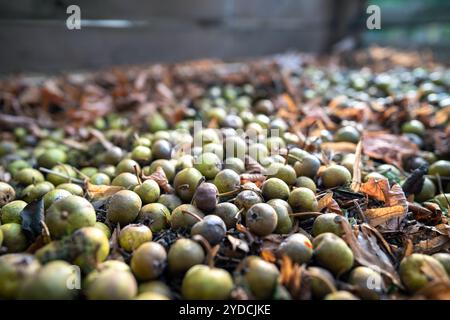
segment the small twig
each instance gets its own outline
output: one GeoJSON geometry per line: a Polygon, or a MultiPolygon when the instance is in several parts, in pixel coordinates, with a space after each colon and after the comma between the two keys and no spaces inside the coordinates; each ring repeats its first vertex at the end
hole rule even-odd
{"type": "Polygon", "coordinates": [[[356,198],[354,201],[353,199],[353,202],[355,206],[359,216],[360,216],[361,220],[365,222],[366,223],[368,223],[368,220],[361,208],[356,198]]]}
{"type": "Polygon", "coordinates": [[[225,197],[234,195],[240,192],[241,190],[240,186],[239,188],[233,190],[218,194],[219,197],[225,197]]]}
{"type": "Polygon", "coordinates": [[[203,218],[196,214],[188,211],[186,210],[182,210],[183,215],[184,214],[187,214],[193,217],[199,221],[202,221],[203,219],[203,218]]]}
{"type": "Polygon", "coordinates": [[[240,215],[241,215],[244,210],[244,208],[241,208],[239,211],[238,210],[234,216],[234,218],[238,219],[240,215]]]}
{"type": "Polygon", "coordinates": [[[85,181],[75,178],[70,177],[61,173],[45,168],[41,167],[40,166],[39,171],[45,172],[43,173],[48,173],[53,174],[60,177],[67,179],[72,182],[83,185],[85,184],[85,181]]]}
{"type": "Polygon", "coordinates": [[[217,245],[213,247],[211,247],[210,243],[202,236],[198,234],[192,237],[193,240],[198,242],[201,243],[207,252],[207,263],[209,267],[213,268],[214,266],[214,258],[217,254],[220,247],[221,246],[217,245]]]}
{"type": "Polygon", "coordinates": [[[115,145],[108,140],[106,138],[102,132],[96,129],[91,128],[89,131],[102,145],[106,150],[109,150],[113,148],[114,146],[115,145]]]}
{"type": "Polygon", "coordinates": [[[133,167],[135,174],[136,178],[137,176],[138,184],[141,185],[142,185],[142,181],[140,177],[140,173],[138,168],[137,165],[134,165],[133,167]]]}

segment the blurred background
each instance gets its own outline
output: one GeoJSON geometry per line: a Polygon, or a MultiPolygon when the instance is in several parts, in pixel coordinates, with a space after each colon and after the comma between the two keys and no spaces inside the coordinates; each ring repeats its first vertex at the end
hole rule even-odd
{"type": "Polygon", "coordinates": [[[448,62],[450,57],[450,0],[379,0],[375,1],[349,0],[175,0],[168,1],[148,0],[112,0],[106,1],[78,0],[0,0],[0,74],[20,72],[37,72],[52,73],[70,70],[84,70],[99,69],[115,65],[141,64],[159,62],[169,62],[205,58],[235,59],[281,53],[291,50],[318,53],[330,53],[367,47],[375,44],[413,50],[420,49],[430,50],[434,56],[444,62],[448,62]],[[82,30],[68,30],[66,26],[67,7],[72,4],[80,5],[81,10],[82,30]],[[371,4],[379,5],[381,10],[381,30],[370,30],[366,29],[367,7],[371,4]]]}

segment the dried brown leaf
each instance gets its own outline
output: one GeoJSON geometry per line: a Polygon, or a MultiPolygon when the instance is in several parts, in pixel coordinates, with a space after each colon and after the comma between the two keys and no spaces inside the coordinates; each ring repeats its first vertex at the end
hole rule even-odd
{"type": "Polygon", "coordinates": [[[448,106],[444,108],[437,111],[435,117],[436,125],[440,125],[444,124],[449,121],[450,117],[450,106],[448,106]]]}
{"type": "Polygon", "coordinates": [[[274,263],[276,260],[276,258],[273,252],[269,250],[265,249],[263,250],[262,250],[260,255],[263,259],[264,260],[268,262],[274,263]]]}
{"type": "Polygon", "coordinates": [[[142,179],[145,180],[154,180],[164,192],[169,193],[174,193],[174,188],[170,185],[166,175],[162,167],[158,166],[154,172],[150,175],[148,176],[144,174],[142,174],[142,179]]]}
{"type": "Polygon", "coordinates": [[[439,235],[430,239],[424,240],[423,240],[418,243],[414,246],[414,252],[422,253],[427,254],[431,254],[436,253],[450,246],[450,239],[448,236],[444,235],[439,235]]]}
{"type": "Polygon", "coordinates": [[[403,254],[403,258],[407,257],[414,253],[414,246],[412,240],[409,238],[408,237],[405,241],[403,254]]]}
{"type": "Polygon", "coordinates": [[[443,280],[433,281],[417,292],[412,298],[413,300],[418,299],[441,300],[450,300],[450,280],[445,279],[443,280]]]}
{"type": "Polygon", "coordinates": [[[380,208],[368,209],[365,211],[365,215],[369,220],[370,225],[375,226],[377,226],[394,218],[402,217],[405,215],[405,211],[403,207],[404,206],[398,205],[397,206],[385,207],[380,208]]]}
{"type": "Polygon", "coordinates": [[[363,135],[363,147],[366,155],[376,159],[380,159],[390,164],[394,164],[398,167],[402,168],[402,159],[404,155],[415,154],[419,151],[417,145],[408,140],[406,137],[395,135],[381,131],[376,132],[365,132],[363,135]]]}
{"type": "Polygon", "coordinates": [[[422,265],[420,269],[423,274],[429,279],[435,280],[438,281],[443,281],[448,279],[447,274],[444,270],[436,268],[435,266],[428,262],[428,260],[424,260],[422,265]]]}
{"type": "Polygon", "coordinates": [[[124,188],[120,186],[101,185],[97,185],[91,184],[88,180],[85,185],[86,185],[86,190],[88,194],[92,199],[96,199],[107,198],[124,189],[124,188]]]}
{"type": "Polygon", "coordinates": [[[294,267],[292,260],[286,255],[282,255],[281,268],[280,267],[281,274],[280,278],[281,284],[286,285],[290,280],[293,274],[293,265],[294,267]]]}
{"type": "Polygon", "coordinates": [[[393,264],[392,259],[388,253],[383,249],[385,245],[381,240],[381,246],[379,239],[381,235],[374,233],[372,228],[368,225],[366,229],[363,223],[354,233],[347,220],[343,219],[338,220],[344,231],[342,237],[353,251],[354,257],[357,262],[362,265],[373,269],[387,276],[393,282],[401,287],[401,283],[393,264]]]}
{"type": "Polygon", "coordinates": [[[318,200],[318,211],[321,211],[326,208],[333,212],[340,214],[342,214],[342,210],[341,209],[336,201],[333,197],[333,192],[328,192],[318,200]]]}
{"type": "Polygon", "coordinates": [[[249,252],[249,247],[246,241],[239,239],[230,235],[227,235],[227,238],[231,245],[234,252],[237,248],[238,249],[244,252],[249,252]]]}
{"type": "Polygon", "coordinates": [[[368,195],[369,196],[381,201],[385,201],[385,196],[387,193],[389,189],[389,183],[387,179],[382,179],[368,178],[370,179],[366,182],[361,184],[360,189],[359,191],[368,195]]]}
{"type": "Polygon", "coordinates": [[[421,205],[414,203],[409,202],[408,205],[409,210],[412,212],[414,219],[422,223],[429,225],[434,225],[439,224],[442,220],[442,212],[438,204],[428,202],[421,205]]]}
{"type": "Polygon", "coordinates": [[[357,145],[353,143],[349,142],[325,142],[321,144],[321,149],[325,151],[332,151],[338,153],[352,153],[356,152],[356,149],[357,145]]]}
{"type": "Polygon", "coordinates": [[[395,183],[390,189],[387,194],[385,203],[390,206],[395,206],[399,205],[403,207],[406,213],[408,206],[407,200],[404,192],[399,184],[395,183]]]}
{"type": "Polygon", "coordinates": [[[244,183],[250,182],[255,183],[258,188],[260,188],[265,180],[266,180],[266,176],[262,175],[264,174],[255,173],[253,174],[249,173],[245,173],[240,175],[240,181],[241,185],[246,184],[244,183]]]}
{"type": "Polygon", "coordinates": [[[245,168],[247,173],[251,173],[260,174],[264,172],[264,168],[261,164],[251,157],[247,155],[245,157],[245,168]]]}

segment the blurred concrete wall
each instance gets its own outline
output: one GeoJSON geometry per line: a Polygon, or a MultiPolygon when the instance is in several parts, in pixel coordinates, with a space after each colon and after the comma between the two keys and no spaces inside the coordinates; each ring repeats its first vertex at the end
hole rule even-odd
{"type": "Polygon", "coordinates": [[[287,51],[291,49],[313,52],[322,52],[348,32],[348,25],[363,14],[360,0],[171,0],[115,0],[103,1],[81,0],[24,0],[18,1],[0,0],[0,73],[23,72],[55,72],[78,69],[96,69],[114,65],[165,62],[211,57],[228,59],[256,56],[287,51]],[[66,25],[66,8],[72,4],[79,4],[83,23],[81,30],[67,30],[66,25]]]}

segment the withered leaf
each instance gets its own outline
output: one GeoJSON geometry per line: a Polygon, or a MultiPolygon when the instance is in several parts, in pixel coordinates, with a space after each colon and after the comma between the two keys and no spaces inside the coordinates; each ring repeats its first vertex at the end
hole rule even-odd
{"type": "Polygon", "coordinates": [[[333,200],[333,194],[332,192],[328,192],[323,195],[322,195],[318,201],[318,211],[320,211],[327,207],[327,206],[331,201],[332,198],[333,200]]]}
{"type": "Polygon", "coordinates": [[[227,238],[231,245],[234,252],[237,248],[238,249],[244,252],[249,252],[249,247],[247,242],[243,240],[237,238],[230,235],[227,235],[227,238]]]}
{"type": "Polygon", "coordinates": [[[123,260],[122,252],[120,248],[119,241],[119,236],[121,228],[120,229],[120,224],[117,224],[116,228],[114,228],[114,229],[109,242],[110,246],[110,250],[109,259],[118,260],[123,260]]]}
{"type": "Polygon", "coordinates": [[[301,266],[293,262],[286,254],[282,256],[281,266],[280,271],[281,269],[280,283],[286,287],[294,298],[299,296],[301,290],[302,282],[302,276],[303,270],[301,266]]]}
{"type": "Polygon", "coordinates": [[[325,142],[321,144],[321,146],[322,150],[327,151],[333,151],[337,153],[342,153],[340,152],[347,153],[353,153],[356,151],[357,145],[353,143],[349,142],[325,142]]]}
{"type": "Polygon", "coordinates": [[[265,176],[262,174],[254,173],[256,174],[245,173],[240,175],[240,181],[241,185],[246,184],[244,183],[250,182],[255,183],[258,188],[260,188],[265,180],[266,180],[266,176],[265,176]]]}
{"type": "Polygon", "coordinates": [[[404,206],[397,205],[395,206],[370,209],[365,210],[365,214],[366,216],[369,220],[370,225],[375,226],[377,226],[385,222],[394,218],[401,217],[405,216],[405,211],[403,207],[404,206]]]}
{"type": "Polygon", "coordinates": [[[394,206],[399,205],[403,207],[406,214],[406,211],[408,207],[408,203],[405,195],[400,185],[396,183],[394,183],[394,184],[390,189],[387,194],[386,204],[390,206],[394,206]]]}
{"type": "Polygon", "coordinates": [[[254,237],[250,231],[243,225],[239,223],[236,223],[236,230],[246,235],[247,239],[249,245],[252,245],[254,242],[254,237]]]}
{"type": "Polygon", "coordinates": [[[414,246],[414,252],[422,253],[427,254],[432,254],[441,251],[441,250],[450,246],[450,239],[448,236],[444,235],[439,235],[435,237],[430,239],[424,240],[421,241],[414,246]]]}
{"type": "Polygon", "coordinates": [[[240,232],[244,232],[242,233],[248,232],[248,229],[246,227],[239,223],[237,223],[236,226],[236,230],[240,232]]]}
{"type": "Polygon", "coordinates": [[[450,118],[450,106],[448,106],[444,108],[437,111],[435,117],[436,124],[439,125],[443,124],[449,120],[450,118]]]}
{"type": "Polygon", "coordinates": [[[22,230],[27,238],[29,242],[34,242],[37,237],[42,234],[42,223],[44,219],[44,202],[42,198],[41,199],[28,203],[21,212],[20,215],[22,220],[21,227],[22,225],[22,230]]]}
{"type": "Polygon", "coordinates": [[[321,211],[326,208],[333,212],[338,214],[342,214],[342,210],[341,209],[336,201],[333,197],[333,192],[327,192],[326,194],[321,197],[318,201],[318,211],[321,211]]]}
{"type": "Polygon", "coordinates": [[[447,274],[445,270],[436,268],[436,267],[429,263],[428,260],[424,260],[420,270],[426,277],[432,281],[443,281],[448,280],[447,274]]]}
{"type": "Polygon", "coordinates": [[[439,234],[448,236],[450,239],[450,225],[443,223],[437,225],[433,227],[432,226],[433,231],[437,232],[439,234]]]}
{"type": "Polygon", "coordinates": [[[94,185],[87,181],[85,185],[86,185],[86,190],[89,196],[93,199],[98,199],[105,198],[109,197],[122,190],[124,190],[124,188],[120,186],[100,185],[94,185]]]}
{"type": "Polygon", "coordinates": [[[408,205],[409,210],[412,212],[414,219],[425,224],[430,225],[434,225],[439,224],[442,220],[442,212],[439,205],[430,202],[426,202],[421,205],[414,203],[409,202],[408,205]]]}
{"type": "Polygon", "coordinates": [[[382,179],[378,180],[374,178],[370,178],[367,182],[361,185],[360,191],[378,200],[385,202],[388,207],[374,208],[367,209],[365,213],[372,226],[377,226],[386,222],[389,222],[388,229],[397,229],[398,227],[399,219],[391,220],[395,218],[402,218],[406,215],[408,208],[408,203],[404,193],[400,186],[396,183],[390,189],[388,179],[382,179]]]}
{"type": "Polygon", "coordinates": [[[260,255],[263,259],[264,260],[272,263],[276,261],[276,258],[273,252],[269,250],[265,249],[263,250],[262,250],[260,255]]]}
{"type": "Polygon", "coordinates": [[[166,175],[162,167],[158,166],[154,172],[151,175],[147,176],[143,174],[142,175],[142,179],[145,180],[154,180],[159,186],[159,187],[167,193],[174,193],[174,188],[170,185],[166,175]]]}
{"type": "Polygon", "coordinates": [[[417,292],[412,298],[414,300],[419,299],[442,300],[450,300],[450,280],[446,279],[447,280],[440,280],[431,282],[417,292]]]}
{"type": "Polygon", "coordinates": [[[427,174],[428,170],[428,164],[424,164],[419,167],[420,168],[415,169],[402,185],[402,188],[406,196],[420,192],[423,186],[423,184],[425,180],[424,176],[427,174]]]}
{"type": "Polygon", "coordinates": [[[281,284],[287,284],[290,280],[292,276],[293,272],[293,263],[291,259],[286,255],[282,255],[281,268],[280,267],[281,274],[280,278],[281,282],[281,284]]]}
{"type": "Polygon", "coordinates": [[[41,235],[39,235],[31,245],[26,249],[26,253],[34,254],[35,252],[47,244],[45,241],[43,236],[41,235]]]}
{"type": "Polygon", "coordinates": [[[354,233],[347,220],[343,219],[338,220],[344,231],[342,237],[353,251],[354,257],[357,262],[362,265],[373,269],[376,271],[381,273],[388,277],[392,282],[401,287],[401,283],[390,256],[385,251],[383,248],[384,244],[380,246],[377,235],[373,233],[373,229],[369,227],[365,229],[363,223],[354,233]]]}
{"type": "Polygon", "coordinates": [[[381,131],[377,131],[373,132],[364,132],[363,137],[363,147],[366,155],[376,159],[380,159],[390,164],[394,164],[398,167],[402,167],[402,160],[403,156],[417,153],[418,149],[417,145],[408,140],[406,137],[396,135],[381,131]]]}
{"type": "Polygon", "coordinates": [[[251,157],[247,155],[245,157],[245,168],[247,173],[256,173],[260,174],[264,172],[264,168],[261,164],[251,157]]]}
{"type": "Polygon", "coordinates": [[[412,240],[409,238],[407,238],[404,242],[403,258],[406,257],[410,256],[414,251],[414,246],[412,240]]]}
{"type": "Polygon", "coordinates": [[[359,191],[368,195],[369,196],[381,201],[385,201],[385,196],[387,193],[389,189],[389,183],[387,179],[383,179],[369,178],[370,179],[366,182],[361,184],[360,189],[359,191]]]}

